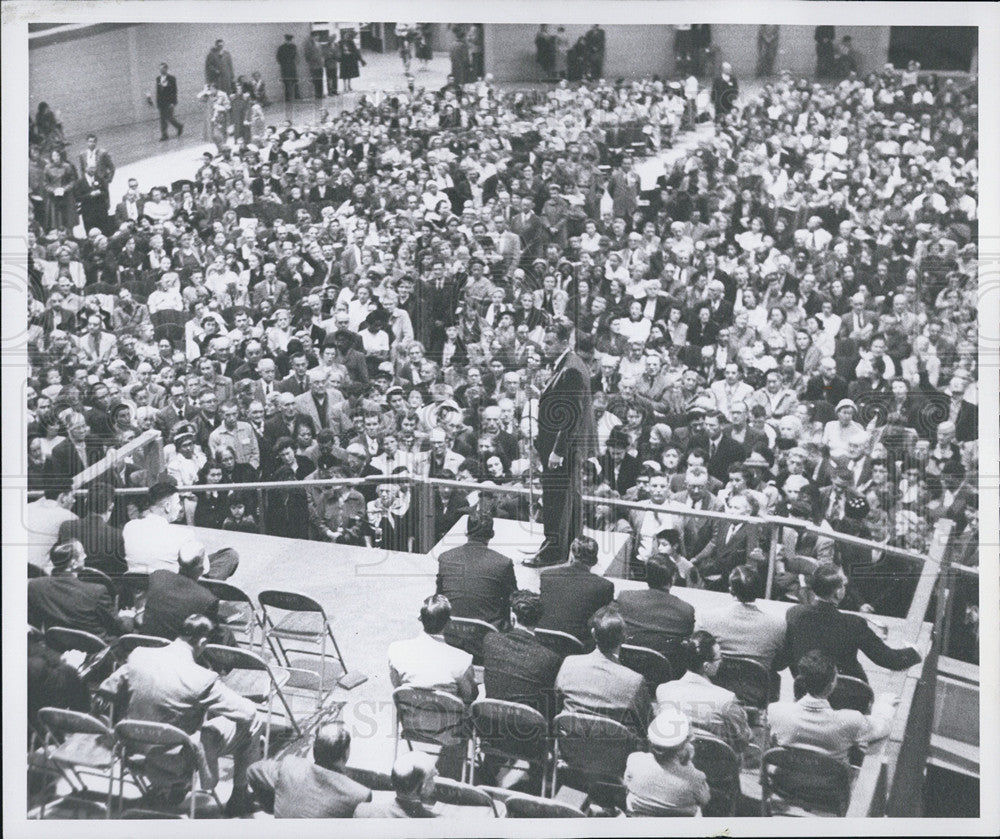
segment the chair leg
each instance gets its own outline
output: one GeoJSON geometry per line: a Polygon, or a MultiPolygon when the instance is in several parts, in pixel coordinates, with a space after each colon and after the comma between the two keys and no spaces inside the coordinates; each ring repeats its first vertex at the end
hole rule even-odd
{"type": "Polygon", "coordinates": [[[197,792],[200,786],[199,773],[196,765],[192,772],[192,776],[189,811],[189,818],[193,820],[196,818],[196,806],[197,792]]]}
{"type": "Polygon", "coordinates": [[[470,785],[474,785],[475,762],[477,750],[477,739],[474,732],[470,739],[470,745],[468,757],[468,782],[470,785]]]}
{"type": "Polygon", "coordinates": [[[109,782],[107,799],[106,804],[106,818],[110,820],[113,799],[114,783],[115,779],[114,770],[114,752],[112,752],[112,761],[108,768],[108,778],[109,782]]]}
{"type": "Polygon", "coordinates": [[[326,623],[326,632],[329,636],[331,640],[339,662],[345,673],[347,672],[347,668],[346,663],[343,657],[329,623],[326,623]]]}
{"type": "Polygon", "coordinates": [[[320,679],[320,684],[317,696],[317,710],[321,709],[324,699],[326,663],[326,648],[327,634],[324,632],[321,638],[321,656],[320,679]]]}

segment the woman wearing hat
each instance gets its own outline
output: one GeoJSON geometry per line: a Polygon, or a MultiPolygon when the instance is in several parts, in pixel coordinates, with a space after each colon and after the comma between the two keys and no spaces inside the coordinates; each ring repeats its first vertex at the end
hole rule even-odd
{"type": "Polygon", "coordinates": [[[698,816],[709,802],[711,794],[705,774],[693,765],[694,752],[689,719],[682,712],[669,708],[660,712],[648,727],[649,752],[634,752],[628,756],[624,778],[626,790],[626,809],[629,816],[647,817],[666,816],[698,816]]]}

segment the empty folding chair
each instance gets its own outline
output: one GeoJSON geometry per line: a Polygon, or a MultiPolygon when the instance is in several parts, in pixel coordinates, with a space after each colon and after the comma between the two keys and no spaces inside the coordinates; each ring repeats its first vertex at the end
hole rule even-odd
{"type": "Polygon", "coordinates": [[[505,803],[508,818],[518,819],[535,818],[586,818],[585,813],[564,803],[534,796],[518,794],[509,797],[505,803]]]}
{"type": "Polygon", "coordinates": [[[675,676],[670,661],[662,654],[649,648],[635,645],[622,645],[619,662],[624,666],[642,675],[651,692],[655,694],[656,687],[665,682],[673,680],[675,676]]]}
{"type": "Polygon", "coordinates": [[[60,653],[74,650],[84,653],[84,659],[76,669],[82,681],[87,682],[102,677],[111,664],[109,644],[95,635],[86,631],[62,627],[48,627],[45,632],[45,641],[50,648],[60,653]]]}
{"type": "MultiPolygon", "coordinates": [[[[214,594],[220,600],[220,622],[226,627],[242,638],[237,637],[238,641],[242,640],[249,649],[254,647],[257,631],[262,628],[261,617],[252,598],[240,588],[228,582],[201,578],[197,582],[214,594]]],[[[263,655],[263,638],[260,645],[263,655]]]]}
{"type": "Polygon", "coordinates": [[[260,712],[266,712],[264,751],[266,756],[269,752],[275,698],[279,699],[284,709],[284,716],[297,737],[303,733],[281,688],[288,682],[290,675],[284,668],[269,666],[265,660],[253,652],[228,646],[208,644],[201,655],[206,666],[223,674],[222,681],[236,693],[256,703],[260,712]]]}
{"type": "Polygon", "coordinates": [[[693,764],[705,774],[711,791],[711,799],[703,810],[703,816],[734,816],[741,796],[740,779],[740,760],[733,749],[724,741],[700,730],[692,730],[694,750],[693,764]]]}
{"type": "Polygon", "coordinates": [[[542,629],[535,629],[536,640],[554,652],[563,657],[570,655],[582,654],[585,650],[583,643],[573,635],[558,630],[542,629]]]}
{"type": "Polygon", "coordinates": [[[463,650],[472,655],[474,665],[483,665],[483,641],[487,635],[497,632],[497,628],[488,622],[476,619],[451,617],[443,632],[444,638],[449,645],[463,650]]]}
{"type": "Polygon", "coordinates": [[[851,769],[847,764],[833,757],[808,749],[778,747],[768,750],[763,756],[761,772],[762,795],[761,800],[762,816],[771,816],[775,810],[775,799],[780,799],[783,805],[779,809],[782,816],[808,815],[845,817],[850,802],[851,788],[851,769]]]}
{"type": "Polygon", "coordinates": [[[573,712],[563,712],[552,721],[555,738],[555,758],[553,762],[551,791],[554,795],[558,790],[559,771],[563,772],[571,787],[587,791],[591,800],[605,808],[624,809],[624,776],[628,755],[640,748],[635,736],[623,725],[606,717],[573,712]]]}
{"type": "Polygon", "coordinates": [[[545,794],[550,763],[552,756],[552,745],[548,722],[537,710],[523,704],[492,699],[478,699],[470,707],[473,737],[468,776],[469,783],[474,783],[476,759],[479,755],[497,758],[510,765],[522,762],[537,767],[541,777],[541,792],[545,794]]]}
{"type": "Polygon", "coordinates": [[[495,817],[502,818],[505,811],[503,804],[495,799],[484,789],[447,778],[439,777],[435,779],[434,799],[443,804],[449,804],[457,806],[489,808],[495,817]]]}
{"type": "Polygon", "coordinates": [[[163,759],[168,757],[172,776],[170,781],[184,784],[190,795],[189,817],[195,819],[197,814],[197,799],[199,795],[209,795],[222,811],[222,806],[214,787],[202,782],[202,775],[207,773],[203,756],[194,740],[180,729],[168,724],[127,719],[119,722],[114,728],[115,739],[121,760],[119,797],[123,794],[124,773],[127,768],[136,780],[144,797],[163,783],[163,779],[158,777],[155,784],[149,770],[159,775],[164,763],[163,759]]]}
{"type": "MultiPolygon", "coordinates": [[[[414,743],[446,747],[456,746],[469,741],[468,712],[463,701],[452,694],[430,689],[402,686],[392,691],[397,720],[394,744],[394,760],[398,753],[399,741],[404,740],[412,751],[414,743]]],[[[463,763],[462,774],[465,778],[466,767],[463,763]]]]}
{"type": "Polygon", "coordinates": [[[326,676],[327,658],[327,645],[331,644],[341,671],[337,679],[337,684],[346,689],[352,689],[368,679],[363,674],[349,672],[336,640],[329,620],[323,608],[318,602],[303,594],[288,591],[266,590],[257,595],[260,606],[264,639],[280,662],[291,668],[290,652],[297,652],[320,657],[319,682],[317,693],[317,707],[322,703],[324,694],[328,691],[326,676]],[[286,643],[311,643],[313,648],[287,647],[286,643]],[[279,610],[285,614],[275,617],[272,610],[279,610]]]}
{"type": "MultiPolygon", "coordinates": [[[[63,801],[89,791],[80,772],[106,780],[108,785],[104,809],[106,817],[110,817],[115,778],[114,767],[115,760],[113,732],[104,721],[88,714],[70,710],[49,707],[38,710],[39,725],[44,731],[43,746],[47,766],[54,767],[70,785],[72,793],[58,800],[63,801]]],[[[39,819],[44,818],[47,804],[43,799],[39,812],[39,819]]]]}

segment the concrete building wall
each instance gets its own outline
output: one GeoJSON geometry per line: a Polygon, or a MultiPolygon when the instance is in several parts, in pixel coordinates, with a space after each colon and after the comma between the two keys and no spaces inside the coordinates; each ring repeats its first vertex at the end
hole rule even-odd
{"type": "MultiPolygon", "coordinates": [[[[204,85],[204,59],[216,39],[223,38],[233,59],[236,76],[261,70],[270,99],[281,101],[281,87],[275,53],[286,32],[294,35],[300,48],[300,79],[307,75],[301,57],[301,44],[310,27],[304,23],[207,23],[139,24],[32,48],[29,54],[29,101],[33,112],[41,100],[59,111],[67,136],[145,121],[157,122],[157,112],[147,104],[145,97],[154,90],[154,81],[161,61],[166,61],[178,81],[179,101],[176,111],[182,120],[186,117],[200,117],[204,110],[196,97],[204,85]]],[[[201,131],[200,126],[191,125],[191,131],[201,131]]]]}

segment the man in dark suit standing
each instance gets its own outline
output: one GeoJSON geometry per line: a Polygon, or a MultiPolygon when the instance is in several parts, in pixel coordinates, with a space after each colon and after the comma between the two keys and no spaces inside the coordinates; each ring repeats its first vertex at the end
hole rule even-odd
{"type": "Polygon", "coordinates": [[[537,710],[549,719],[554,716],[556,709],[554,683],[562,661],[560,656],[540,643],[535,636],[535,629],[542,615],[542,601],[539,595],[530,591],[515,591],[511,596],[511,629],[502,633],[488,633],[483,642],[484,672],[484,687],[487,698],[522,703],[537,710]]]}
{"type": "Polygon", "coordinates": [[[108,524],[116,502],[114,487],[105,481],[90,485],[87,500],[87,513],[82,519],[73,519],[63,522],[59,529],[58,543],[78,541],[82,544],[86,557],[86,567],[98,570],[112,577],[116,577],[128,570],[125,555],[124,541],[121,530],[108,524]]]}
{"type": "Polygon", "coordinates": [[[897,649],[889,648],[875,633],[863,616],[841,612],[838,607],[847,592],[848,578],[839,566],[832,562],[820,565],[812,574],[811,587],[816,599],[814,604],[793,606],[786,614],[785,654],[795,674],[795,665],[808,651],[821,650],[835,661],[838,673],[867,681],[867,676],[857,659],[858,650],[862,651],[874,664],[895,671],[906,669],[920,661],[922,656],[912,647],[897,649]]]}
{"type": "Polygon", "coordinates": [[[735,106],[739,91],[739,85],[733,74],[731,65],[727,62],[723,62],[721,66],[721,74],[713,80],[711,97],[715,110],[716,122],[720,121],[732,111],[735,106]]]}
{"type": "Polygon", "coordinates": [[[173,114],[178,100],[178,94],[176,78],[168,72],[168,66],[165,62],[160,64],[160,72],[156,80],[156,88],[155,103],[160,116],[161,142],[168,139],[167,128],[168,124],[174,127],[177,132],[177,137],[181,136],[184,126],[173,114]]]}
{"type": "Polygon", "coordinates": [[[116,169],[109,152],[105,149],[97,147],[97,136],[92,133],[87,135],[87,148],[79,156],[79,171],[84,172],[93,167],[98,178],[106,184],[110,184],[113,180],[116,169]]]}
{"type": "Polygon", "coordinates": [[[203,615],[211,619],[215,626],[209,639],[213,643],[233,643],[232,633],[219,623],[219,599],[206,588],[197,582],[202,576],[205,569],[206,559],[204,546],[192,541],[182,545],[178,552],[178,572],[163,569],[155,570],[150,575],[141,627],[143,633],[172,640],[177,638],[186,619],[193,614],[203,615]]]}
{"type": "Polygon", "coordinates": [[[621,591],[617,599],[618,608],[626,623],[627,643],[650,648],[659,652],[665,652],[673,642],[689,637],[694,630],[695,611],[692,605],[669,592],[678,570],[673,560],[664,553],[653,554],[646,564],[648,590],[621,591]]]}
{"type": "Polygon", "coordinates": [[[581,536],[573,541],[570,562],[559,567],[544,570],[540,575],[540,589],[543,611],[540,628],[557,630],[571,634],[586,643],[591,639],[586,623],[596,610],[611,603],[614,597],[614,585],[612,581],[591,572],[598,559],[598,544],[592,537],[581,536]]]}
{"type": "Polygon", "coordinates": [[[566,320],[555,323],[546,330],[543,349],[547,358],[553,362],[553,376],[539,397],[538,431],[534,444],[543,465],[542,486],[543,521],[545,538],[539,552],[525,562],[530,568],[565,563],[571,538],[581,532],[582,462],[596,454],[596,435],[590,389],[590,372],[585,363],[571,348],[572,327],[566,320]]]}
{"type": "Polygon", "coordinates": [[[488,542],[494,536],[493,517],[487,513],[474,511],[469,514],[467,525],[468,542],[464,545],[445,552],[438,558],[437,593],[445,595],[451,603],[453,617],[472,618],[488,622],[499,628],[507,619],[510,607],[510,596],[517,588],[512,560],[488,548],[488,542]]]}

